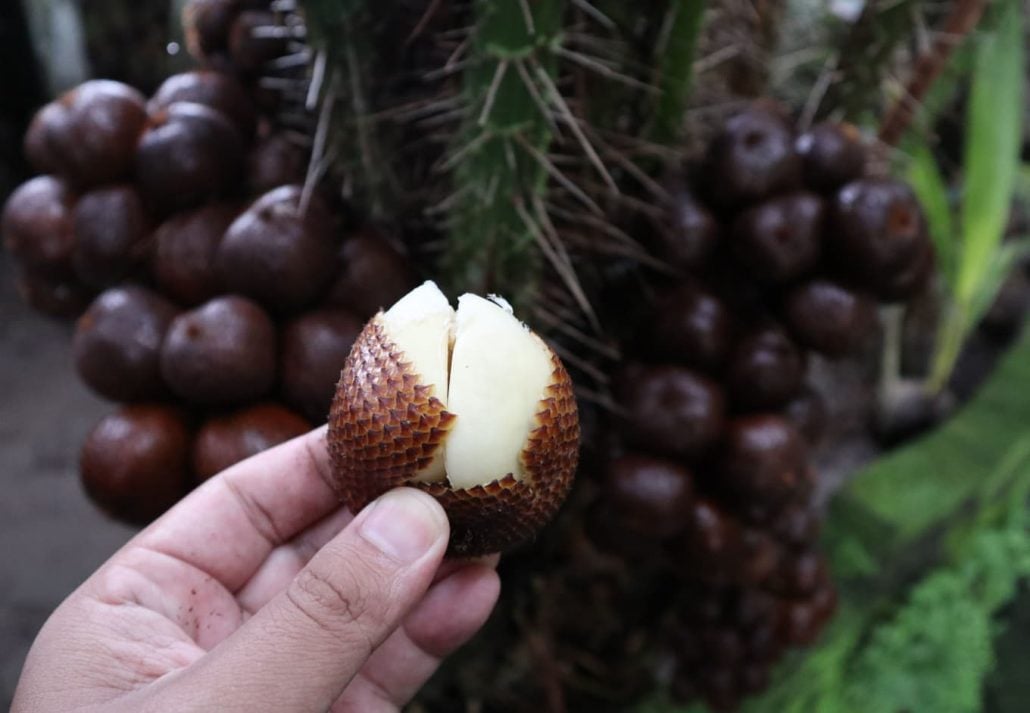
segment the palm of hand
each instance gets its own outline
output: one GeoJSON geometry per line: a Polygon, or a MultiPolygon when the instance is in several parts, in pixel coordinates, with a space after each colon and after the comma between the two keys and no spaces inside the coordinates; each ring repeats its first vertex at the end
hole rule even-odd
{"type": "Polygon", "coordinates": [[[438,544],[417,571],[393,576],[342,532],[354,517],[339,507],[327,482],[322,432],[315,432],[228,470],[205,485],[129,543],[68,598],[45,625],[30,654],[12,710],[205,710],[217,702],[218,710],[395,710],[414,695],[443,657],[470,636],[484,621],[497,596],[496,576],[487,565],[448,563],[438,569],[446,543],[438,544]],[[327,665],[337,670],[327,681],[327,665]]]}

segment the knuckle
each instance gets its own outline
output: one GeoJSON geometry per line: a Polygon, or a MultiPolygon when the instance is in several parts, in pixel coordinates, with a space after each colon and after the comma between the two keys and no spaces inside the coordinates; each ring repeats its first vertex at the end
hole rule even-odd
{"type": "Polygon", "coordinates": [[[316,568],[310,566],[300,572],[288,588],[286,594],[292,605],[319,628],[337,636],[344,636],[362,619],[367,608],[368,599],[353,577],[330,576],[316,568]]]}

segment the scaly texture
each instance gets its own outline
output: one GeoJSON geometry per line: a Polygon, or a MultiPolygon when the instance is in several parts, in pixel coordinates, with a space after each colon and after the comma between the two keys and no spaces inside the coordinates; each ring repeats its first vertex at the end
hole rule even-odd
{"type": "Polygon", "coordinates": [[[446,411],[429,386],[425,386],[384,332],[381,316],[376,315],[360,335],[344,367],[330,414],[327,440],[337,492],[345,504],[355,513],[388,489],[405,485],[421,488],[439,500],[449,516],[452,531],[448,554],[467,558],[505,550],[534,536],[555,514],[571,488],[578,461],[579,421],[571,380],[559,359],[552,353],[553,377],[540,403],[535,424],[520,455],[525,476],[519,481],[510,473],[487,484],[467,489],[452,489],[445,483],[411,483],[412,477],[432,460],[457,416],[446,411]]]}
{"type": "Polygon", "coordinates": [[[385,336],[381,313],[369,322],[358,338],[344,366],[330,413],[327,441],[338,492],[347,506],[355,512],[386,491],[404,484],[419,470],[431,462],[454,420],[434,393],[434,387],[422,384],[419,376],[403,358],[397,347],[385,336]]]}

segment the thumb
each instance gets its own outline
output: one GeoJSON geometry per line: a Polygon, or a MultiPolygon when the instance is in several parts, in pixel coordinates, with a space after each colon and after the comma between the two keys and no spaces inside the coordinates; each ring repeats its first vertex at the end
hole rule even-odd
{"type": "Polygon", "coordinates": [[[202,682],[191,676],[187,688],[199,692],[208,706],[216,696],[222,710],[327,711],[376,648],[390,635],[425,594],[446,550],[449,530],[445,512],[431,496],[406,487],[386,494],[364,509],[347,528],[321,549],[283,592],[253,616],[247,623],[197,664],[202,682]]]}

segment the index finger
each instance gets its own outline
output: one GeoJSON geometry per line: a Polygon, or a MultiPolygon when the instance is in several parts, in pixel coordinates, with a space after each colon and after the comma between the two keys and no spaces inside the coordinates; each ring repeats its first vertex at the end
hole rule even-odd
{"type": "Polygon", "coordinates": [[[322,427],[241,462],[207,481],[131,541],[126,548],[141,547],[157,551],[185,562],[215,578],[233,593],[243,586],[272,551],[341,506],[339,499],[330,485],[330,471],[325,439],[326,428],[322,427]]]}

